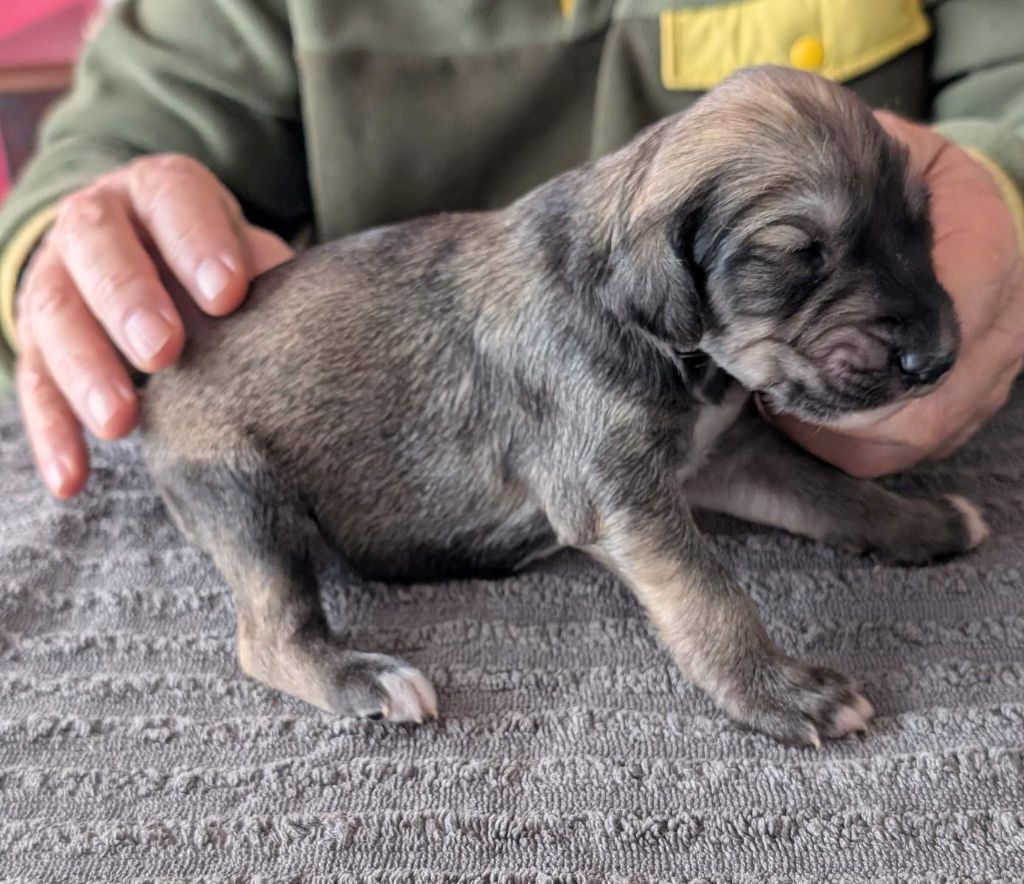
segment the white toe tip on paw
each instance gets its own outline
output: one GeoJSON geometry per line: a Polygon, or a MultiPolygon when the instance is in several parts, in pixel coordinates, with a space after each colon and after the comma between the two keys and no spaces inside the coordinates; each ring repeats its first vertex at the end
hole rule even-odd
{"type": "Polygon", "coordinates": [[[855,701],[854,707],[858,713],[863,719],[866,722],[874,716],[874,709],[871,703],[862,695],[858,694],[855,701]]]}
{"type": "Polygon", "coordinates": [[[866,731],[868,722],[874,711],[870,703],[862,695],[857,695],[852,706],[844,706],[839,709],[832,721],[828,731],[828,736],[834,738],[841,738],[851,733],[866,731]]]}
{"type": "Polygon", "coordinates": [[[437,701],[435,692],[429,681],[417,670],[411,667],[405,667],[380,675],[378,680],[387,693],[384,714],[387,719],[394,722],[413,722],[420,723],[429,718],[437,718],[437,701]]]}
{"type": "Polygon", "coordinates": [[[964,497],[957,495],[947,495],[947,499],[962,513],[967,527],[969,539],[969,548],[974,548],[986,539],[990,535],[990,530],[979,509],[964,497]]]}

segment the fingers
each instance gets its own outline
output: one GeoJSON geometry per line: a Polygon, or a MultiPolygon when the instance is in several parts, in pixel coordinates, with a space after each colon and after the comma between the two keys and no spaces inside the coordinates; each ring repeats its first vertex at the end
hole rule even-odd
{"type": "Polygon", "coordinates": [[[930,459],[940,460],[950,456],[970,440],[984,425],[988,420],[1006,405],[1010,398],[1015,381],[1024,366],[1024,360],[1018,359],[1013,363],[999,376],[995,379],[988,395],[982,398],[971,419],[966,422],[962,429],[930,455],[930,459]]]}
{"type": "Polygon", "coordinates": [[[62,499],[74,496],[84,485],[88,469],[88,458],[81,427],[60,391],[51,379],[39,352],[33,344],[24,347],[17,364],[16,386],[24,424],[38,469],[51,493],[62,499]]]}
{"type": "MultiPolygon", "coordinates": [[[[155,266],[140,241],[129,214],[127,203],[111,190],[88,190],[67,198],[48,241],[48,248],[58,252],[75,288],[116,346],[141,371],[154,372],[168,366],[176,360],[184,344],[184,328],[176,309],[160,281],[155,266]]],[[[66,339],[39,337],[46,353],[48,340],[61,341],[66,339]]]]}
{"type": "Polygon", "coordinates": [[[141,371],[156,372],[176,361],[184,344],[184,325],[160,273],[181,283],[200,308],[211,314],[226,314],[242,303],[251,277],[293,256],[290,248],[274,235],[247,225],[235,199],[209,171],[189,157],[168,156],[143,158],[98,180],[94,185],[65,199],[53,229],[38,249],[19,296],[19,338],[22,350],[18,368],[18,394],[37,464],[53,494],[73,496],[83,485],[88,467],[82,424],[99,438],[112,439],[128,433],[136,423],[138,403],[120,354],[141,371]]]}
{"type": "Polygon", "coordinates": [[[133,210],[168,266],[203,310],[214,315],[223,315],[236,309],[244,298],[251,275],[241,236],[243,219],[236,201],[211,172],[194,160],[179,155],[146,158],[133,164],[125,172],[126,189],[133,210]]]}
{"type": "MultiPolygon", "coordinates": [[[[40,254],[31,267],[21,321],[24,333],[18,336],[31,357],[29,371],[39,370],[41,361],[46,373],[77,417],[97,436],[104,439],[117,438],[129,432],[135,424],[137,407],[136,397],[124,367],[104,332],[81,298],[73,280],[53,252],[40,254]]],[[[49,396],[51,390],[43,384],[32,398],[40,400],[49,396]]]]}

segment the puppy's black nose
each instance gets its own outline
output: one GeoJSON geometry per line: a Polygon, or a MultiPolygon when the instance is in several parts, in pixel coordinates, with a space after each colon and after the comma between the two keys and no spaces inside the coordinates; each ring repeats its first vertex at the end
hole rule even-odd
{"type": "Polygon", "coordinates": [[[911,350],[901,354],[899,360],[900,371],[904,381],[909,386],[921,386],[933,384],[949,371],[955,360],[955,354],[947,351],[931,352],[916,350],[911,350]]]}

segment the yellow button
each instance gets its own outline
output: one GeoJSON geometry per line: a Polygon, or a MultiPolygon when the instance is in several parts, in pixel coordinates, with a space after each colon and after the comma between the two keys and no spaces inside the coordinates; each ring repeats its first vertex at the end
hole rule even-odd
{"type": "Polygon", "coordinates": [[[806,35],[800,37],[792,44],[789,55],[790,63],[796,68],[809,71],[819,69],[824,61],[824,47],[820,39],[813,36],[806,35]]]}

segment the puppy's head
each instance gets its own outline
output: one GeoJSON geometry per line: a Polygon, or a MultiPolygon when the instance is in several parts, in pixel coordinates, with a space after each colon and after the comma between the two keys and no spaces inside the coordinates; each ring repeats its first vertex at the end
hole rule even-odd
{"type": "Polygon", "coordinates": [[[654,264],[644,275],[650,297],[691,303],[690,310],[660,304],[649,327],[679,350],[704,351],[747,388],[761,392],[770,407],[819,422],[838,422],[931,389],[953,365],[958,345],[958,326],[950,298],[934,276],[927,192],[920,178],[909,169],[907,151],[884,132],[868,108],[850,92],[821,78],[780,68],[758,68],[731,77],[688,113],[663,124],[631,205],[632,259],[654,264]]]}

